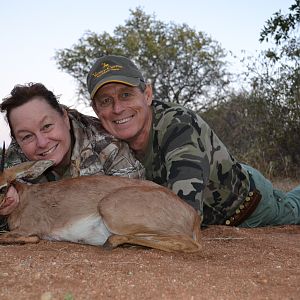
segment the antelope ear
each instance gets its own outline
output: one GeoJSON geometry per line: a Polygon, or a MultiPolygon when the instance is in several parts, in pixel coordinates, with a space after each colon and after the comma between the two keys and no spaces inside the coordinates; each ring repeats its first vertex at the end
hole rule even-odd
{"type": "Polygon", "coordinates": [[[44,171],[54,164],[54,161],[50,160],[40,160],[38,161],[31,161],[22,163],[14,166],[5,170],[5,176],[7,179],[8,177],[10,182],[16,179],[34,179],[41,175],[44,171]]]}
{"type": "Polygon", "coordinates": [[[0,206],[1,206],[5,198],[4,198],[7,190],[11,182],[15,180],[16,179],[32,179],[36,178],[42,174],[45,170],[54,164],[54,162],[50,160],[43,160],[39,161],[35,161],[25,162],[4,170],[0,175],[0,206]]]}

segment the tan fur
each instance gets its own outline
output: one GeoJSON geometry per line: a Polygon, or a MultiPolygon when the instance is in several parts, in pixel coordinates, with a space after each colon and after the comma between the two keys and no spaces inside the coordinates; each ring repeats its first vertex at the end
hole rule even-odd
{"type": "Polygon", "coordinates": [[[111,234],[105,246],[113,248],[124,243],[136,244],[168,251],[194,252],[200,250],[200,219],[195,210],[166,188],[162,187],[151,182],[120,177],[102,176],[82,176],[84,177],[72,178],[48,183],[29,185],[17,182],[13,183],[17,190],[20,198],[20,204],[7,219],[11,230],[8,234],[0,236],[0,245],[13,236],[37,236],[42,239],[51,239],[58,236],[62,230],[71,226],[78,220],[83,220],[92,215],[99,215],[111,234]]]}

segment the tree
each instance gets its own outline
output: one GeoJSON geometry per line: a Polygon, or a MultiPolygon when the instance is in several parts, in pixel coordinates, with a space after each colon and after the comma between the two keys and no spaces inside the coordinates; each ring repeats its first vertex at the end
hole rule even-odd
{"type": "Polygon", "coordinates": [[[277,105],[286,106],[291,112],[291,119],[294,120],[299,118],[300,99],[300,38],[299,34],[300,16],[300,0],[295,0],[294,4],[289,7],[290,13],[283,15],[280,11],[275,13],[273,18],[268,19],[261,33],[260,42],[268,41],[269,36],[275,40],[276,47],[268,50],[264,52],[265,58],[265,63],[267,67],[259,76],[253,76],[252,81],[260,84],[256,88],[256,90],[264,91],[266,98],[272,98],[272,102],[277,105]],[[271,76],[270,69],[276,70],[271,76]]]}
{"type": "Polygon", "coordinates": [[[155,16],[146,15],[141,9],[137,8],[131,12],[131,17],[122,25],[115,28],[113,36],[105,32],[99,34],[88,31],[72,48],[57,50],[55,57],[59,69],[65,71],[77,80],[79,96],[81,100],[87,99],[86,75],[95,60],[103,55],[110,54],[123,55],[132,59],[142,70],[147,80],[151,82],[154,90],[154,94],[157,99],[176,102],[197,109],[206,108],[222,98],[223,92],[228,84],[229,75],[226,70],[225,53],[218,43],[202,32],[198,32],[185,24],[166,23],[156,20],[155,16]]]}
{"type": "Polygon", "coordinates": [[[300,21],[300,0],[295,0],[295,3],[289,8],[290,14],[282,15],[281,11],[274,13],[274,17],[267,20],[266,25],[262,30],[260,34],[260,42],[267,41],[270,35],[274,39],[276,44],[278,45],[284,40],[290,39],[290,33],[295,30],[296,30],[299,25],[300,21]]]}
{"type": "Polygon", "coordinates": [[[260,169],[268,176],[299,176],[300,157],[299,153],[300,145],[300,41],[297,32],[300,23],[299,16],[299,0],[290,7],[291,13],[283,16],[281,12],[275,13],[275,18],[271,18],[263,29],[261,41],[267,41],[270,36],[275,39],[275,47],[262,52],[259,56],[250,60],[247,69],[247,78],[251,86],[245,92],[231,96],[227,102],[216,108],[208,110],[205,115],[208,122],[215,123],[214,127],[226,144],[243,160],[260,169]]]}

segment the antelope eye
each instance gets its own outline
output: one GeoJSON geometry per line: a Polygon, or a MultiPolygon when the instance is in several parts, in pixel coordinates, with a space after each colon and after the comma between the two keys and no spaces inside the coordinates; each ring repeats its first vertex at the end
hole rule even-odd
{"type": "Polygon", "coordinates": [[[5,197],[6,192],[8,187],[7,186],[3,186],[5,187],[0,188],[0,206],[3,204],[5,197]]]}
{"type": "Polygon", "coordinates": [[[0,194],[5,194],[7,190],[7,186],[3,186],[5,187],[0,188],[0,194]]]}

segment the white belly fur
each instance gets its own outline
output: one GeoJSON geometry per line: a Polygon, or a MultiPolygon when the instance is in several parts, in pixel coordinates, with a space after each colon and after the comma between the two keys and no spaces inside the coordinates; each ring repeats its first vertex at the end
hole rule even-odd
{"type": "Polygon", "coordinates": [[[97,214],[98,215],[94,214],[84,218],[71,222],[61,229],[57,229],[49,234],[49,235],[44,237],[44,239],[62,241],[68,241],[76,243],[88,244],[93,245],[103,245],[107,239],[111,234],[103,222],[101,217],[97,214]]]}

